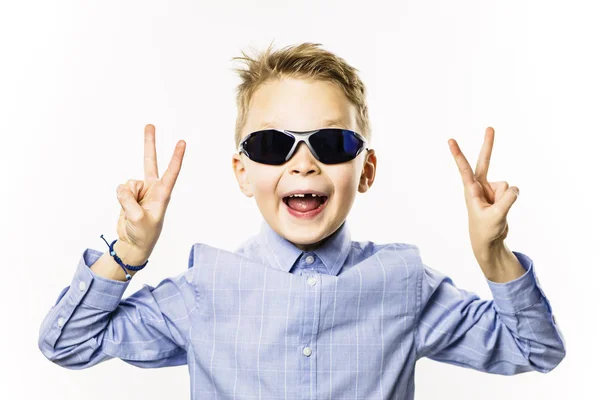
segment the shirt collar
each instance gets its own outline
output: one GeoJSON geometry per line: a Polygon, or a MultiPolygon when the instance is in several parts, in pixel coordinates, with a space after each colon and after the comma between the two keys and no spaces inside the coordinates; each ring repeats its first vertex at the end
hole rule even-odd
{"type": "MultiPolygon", "coordinates": [[[[274,268],[289,272],[304,252],[289,241],[281,236],[271,228],[269,224],[263,219],[258,239],[265,260],[274,268]]],[[[344,221],[340,227],[318,248],[305,253],[313,253],[322,261],[328,272],[332,275],[337,275],[341,269],[349,253],[351,246],[351,239],[349,226],[347,221],[344,221]]]]}

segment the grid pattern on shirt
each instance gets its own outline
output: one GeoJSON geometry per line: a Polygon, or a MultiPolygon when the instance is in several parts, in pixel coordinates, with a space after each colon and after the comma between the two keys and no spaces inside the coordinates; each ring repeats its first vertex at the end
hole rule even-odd
{"type": "Polygon", "coordinates": [[[122,297],[128,283],[108,280],[93,274],[89,267],[103,253],[90,249],[84,251],[70,286],[64,289],[42,323],[39,344],[44,355],[57,364],[74,369],[87,368],[113,357],[139,367],[156,368],[188,364],[190,376],[190,396],[196,399],[412,399],[415,391],[413,382],[415,362],[422,357],[487,372],[507,375],[530,371],[549,372],[565,356],[564,341],[552,316],[552,310],[535,277],[532,260],[522,253],[515,252],[527,273],[506,284],[489,283],[494,299],[483,300],[473,293],[457,288],[449,277],[422,263],[417,246],[397,243],[377,245],[370,242],[351,242],[346,222],[321,248],[305,253],[263,224],[261,232],[232,253],[200,243],[192,246],[187,270],[175,277],[166,278],[155,287],[147,285],[127,298],[122,297]]]}

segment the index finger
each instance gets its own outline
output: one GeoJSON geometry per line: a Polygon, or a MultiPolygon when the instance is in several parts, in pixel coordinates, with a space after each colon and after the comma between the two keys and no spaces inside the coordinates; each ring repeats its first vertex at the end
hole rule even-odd
{"type": "Polygon", "coordinates": [[[470,165],[460,149],[457,142],[453,139],[449,139],[448,142],[451,152],[454,157],[456,163],[462,178],[463,184],[465,187],[475,182],[473,171],[470,165]]]}
{"type": "Polygon", "coordinates": [[[180,171],[185,150],[186,142],[181,139],[177,144],[170,162],[166,170],[161,179],[167,188],[169,195],[172,191],[180,171]]]}
{"type": "Polygon", "coordinates": [[[144,144],[144,170],[145,180],[158,179],[158,172],[156,152],[155,139],[155,127],[151,124],[145,125],[144,144]]]}

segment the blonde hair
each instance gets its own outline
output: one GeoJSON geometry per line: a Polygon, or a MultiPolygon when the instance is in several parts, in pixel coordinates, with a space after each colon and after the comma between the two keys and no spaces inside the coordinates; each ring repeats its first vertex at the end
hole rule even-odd
{"type": "Polygon", "coordinates": [[[270,80],[286,77],[315,79],[330,82],[338,85],[345,94],[348,99],[356,108],[358,132],[370,141],[371,130],[366,101],[366,90],[365,86],[357,74],[358,70],[350,65],[343,59],[326,50],[317,47],[323,44],[317,43],[304,43],[294,46],[289,46],[277,51],[272,51],[272,42],[265,51],[259,54],[255,60],[242,51],[243,57],[235,57],[231,60],[241,60],[246,63],[247,69],[233,68],[239,75],[242,81],[237,87],[236,101],[238,110],[234,137],[236,148],[242,138],[242,129],[246,122],[251,98],[260,85],[270,80]]]}

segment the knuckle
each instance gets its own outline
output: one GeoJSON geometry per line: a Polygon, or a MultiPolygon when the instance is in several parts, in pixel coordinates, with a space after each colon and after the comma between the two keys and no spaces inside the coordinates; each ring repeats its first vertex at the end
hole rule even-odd
{"type": "Polygon", "coordinates": [[[130,197],[131,193],[130,189],[126,186],[122,185],[119,189],[117,193],[117,197],[122,200],[126,199],[130,197]]]}
{"type": "Polygon", "coordinates": [[[134,179],[128,179],[126,183],[128,187],[129,185],[130,187],[135,185],[137,181],[134,179]]]}

